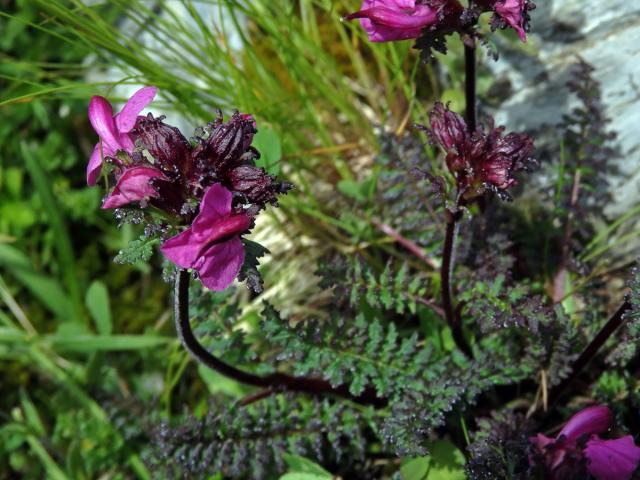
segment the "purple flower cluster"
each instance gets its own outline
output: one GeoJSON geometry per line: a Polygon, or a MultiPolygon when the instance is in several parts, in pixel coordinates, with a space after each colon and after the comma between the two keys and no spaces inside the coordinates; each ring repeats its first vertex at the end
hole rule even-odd
{"type": "Polygon", "coordinates": [[[546,469],[550,480],[562,480],[566,478],[574,478],[577,471],[584,469],[597,480],[629,480],[640,462],[640,448],[636,446],[630,434],[617,439],[603,440],[599,435],[607,431],[613,422],[612,412],[604,404],[585,408],[576,414],[568,421],[554,439],[541,434],[531,438],[532,450],[531,464],[542,463],[546,469]]]}
{"type": "Polygon", "coordinates": [[[191,226],[181,233],[165,242],[162,249],[165,256],[181,267],[198,271],[203,284],[213,290],[223,290],[234,280],[243,264],[245,250],[239,237],[251,228],[254,216],[269,203],[275,204],[277,195],[287,191],[288,185],[281,183],[254,164],[259,154],[251,145],[257,127],[252,116],[236,112],[226,123],[221,115],[203,129],[203,134],[192,142],[188,141],[178,129],[163,122],[164,117],[140,116],[140,112],[152,101],[156,93],[156,87],[145,87],[136,92],[118,114],[114,115],[111,105],[104,97],[96,96],[91,99],[89,107],[89,119],[100,139],[91,156],[87,170],[87,183],[94,186],[106,162],[112,166],[109,173],[115,180],[115,186],[104,199],[102,208],[113,209],[137,203],[142,209],[150,205],[177,219],[178,223],[191,226]]]}
{"type": "Polygon", "coordinates": [[[359,19],[371,42],[384,42],[419,38],[424,32],[437,33],[451,33],[456,31],[462,34],[468,34],[480,15],[486,12],[494,13],[491,21],[492,29],[513,27],[522,41],[526,43],[526,32],[528,28],[528,12],[536,7],[531,0],[483,0],[471,1],[467,9],[457,0],[364,0],[360,10],[345,17],[346,20],[359,19]]]}
{"type": "Polygon", "coordinates": [[[513,133],[503,135],[504,127],[495,127],[491,124],[487,132],[480,128],[471,133],[463,118],[438,101],[430,115],[430,129],[426,129],[434,142],[446,152],[446,163],[449,170],[455,178],[459,192],[467,200],[480,196],[487,190],[496,192],[503,196],[507,196],[506,190],[517,184],[515,173],[525,169],[535,161],[531,157],[533,149],[533,140],[525,134],[513,133]]]}

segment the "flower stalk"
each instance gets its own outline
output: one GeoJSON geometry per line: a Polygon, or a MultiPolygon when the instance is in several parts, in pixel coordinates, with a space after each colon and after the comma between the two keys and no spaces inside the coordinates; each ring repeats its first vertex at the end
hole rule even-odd
{"type": "MultiPolygon", "coordinates": [[[[289,391],[314,395],[333,395],[348,399],[356,403],[378,407],[383,407],[387,405],[387,400],[377,396],[374,389],[368,387],[361,395],[357,396],[350,393],[348,386],[342,385],[335,387],[323,379],[308,377],[297,377],[277,372],[266,376],[261,376],[241,370],[229,364],[209,353],[196,338],[191,328],[189,314],[189,284],[190,276],[187,270],[179,270],[176,276],[174,292],[175,323],[177,334],[181,342],[194,359],[211,369],[226,377],[246,385],[262,388],[269,392],[289,391]]],[[[258,398],[267,398],[265,392],[261,392],[258,398]]]]}
{"type": "Polygon", "coordinates": [[[629,300],[625,299],[623,303],[609,320],[602,328],[574,363],[571,368],[571,373],[559,384],[552,390],[549,396],[549,401],[552,405],[570,384],[575,380],[584,368],[595,356],[603,345],[618,328],[625,322],[628,313],[632,310],[633,306],[629,300]]]}
{"type": "Polygon", "coordinates": [[[466,108],[465,117],[470,134],[471,133],[475,132],[477,125],[477,111],[476,106],[477,102],[476,85],[476,47],[465,44],[464,46],[465,58],[465,94],[466,108]]]}
{"type": "MultiPolygon", "coordinates": [[[[452,331],[452,335],[457,346],[469,360],[473,358],[472,350],[465,338],[462,331],[462,325],[460,315],[454,307],[452,296],[451,278],[453,269],[455,265],[455,245],[459,227],[458,222],[461,216],[460,206],[461,202],[459,197],[454,212],[447,212],[447,220],[441,270],[441,292],[443,308],[446,319],[452,331]]],[[[476,47],[465,45],[465,93],[466,107],[465,118],[469,133],[475,132],[477,124],[476,117],[476,47]]]]}
{"type": "Polygon", "coordinates": [[[451,281],[452,272],[455,264],[455,244],[458,231],[458,224],[461,214],[457,204],[455,212],[447,211],[447,219],[441,269],[441,290],[442,304],[446,319],[452,331],[453,338],[457,346],[465,355],[469,359],[473,359],[473,353],[471,348],[465,338],[462,331],[462,325],[460,317],[453,305],[451,281]]]}

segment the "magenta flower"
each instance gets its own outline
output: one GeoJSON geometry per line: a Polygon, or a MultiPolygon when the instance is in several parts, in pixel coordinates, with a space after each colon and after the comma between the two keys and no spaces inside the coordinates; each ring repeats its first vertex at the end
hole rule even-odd
{"type": "Polygon", "coordinates": [[[114,116],[112,106],[104,97],[98,96],[92,97],[89,106],[88,116],[93,127],[100,138],[91,155],[87,169],[87,182],[89,186],[94,186],[100,173],[103,158],[109,156],[115,156],[118,151],[124,151],[131,154],[134,149],[134,140],[131,133],[136,124],[139,114],[153,99],[157,91],[156,87],[144,87],[132,95],[120,112],[114,116]]]}
{"type": "Polygon", "coordinates": [[[430,6],[417,4],[416,0],[364,0],[360,10],[345,17],[346,20],[359,19],[362,26],[366,31],[370,41],[375,42],[382,42],[419,38],[423,29],[437,22],[438,12],[430,6]]]}
{"type": "Polygon", "coordinates": [[[144,201],[151,198],[158,197],[158,192],[152,185],[151,181],[154,179],[166,179],[163,173],[154,167],[136,166],[124,170],[119,178],[115,187],[111,193],[106,197],[102,205],[102,209],[111,209],[118,208],[135,201],[144,201]]]}
{"type": "Polygon", "coordinates": [[[525,26],[527,18],[527,11],[533,7],[525,0],[497,0],[494,7],[494,12],[502,21],[502,27],[510,26],[512,28],[517,32],[522,42],[526,42],[526,33],[525,26]]]}
{"type": "Polygon", "coordinates": [[[220,184],[214,184],[205,193],[198,213],[191,226],[181,233],[165,241],[161,248],[164,255],[175,264],[183,268],[196,269],[203,284],[211,290],[220,291],[228,287],[237,276],[243,264],[245,252],[240,235],[249,229],[253,220],[248,215],[232,213],[232,193],[220,184]]]}
{"type": "Polygon", "coordinates": [[[534,451],[532,463],[537,459],[541,459],[550,475],[550,480],[560,480],[568,478],[574,478],[583,469],[598,480],[629,480],[640,462],[640,448],[635,445],[632,436],[628,435],[617,439],[603,440],[598,435],[605,432],[611,425],[613,416],[609,408],[603,405],[599,405],[586,408],[574,415],[566,424],[555,438],[549,438],[542,434],[530,438],[534,451]]]}

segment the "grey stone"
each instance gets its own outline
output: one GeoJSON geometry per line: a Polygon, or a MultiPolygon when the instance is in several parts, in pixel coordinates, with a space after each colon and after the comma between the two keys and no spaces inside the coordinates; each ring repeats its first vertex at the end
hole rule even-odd
{"type": "Polygon", "coordinates": [[[537,128],[543,124],[557,124],[574,104],[575,99],[571,97],[565,85],[572,67],[580,56],[595,68],[594,77],[601,82],[607,115],[612,120],[611,129],[618,133],[618,143],[623,157],[619,159],[620,177],[612,179],[611,186],[616,202],[608,212],[615,216],[640,200],[640,0],[539,0],[538,7],[532,14],[533,33],[528,37],[537,51],[534,55],[524,53],[522,49],[508,44],[500,45],[500,59],[496,62],[487,61],[500,83],[508,86],[509,95],[496,111],[496,121],[507,126],[509,130],[537,128]]]}

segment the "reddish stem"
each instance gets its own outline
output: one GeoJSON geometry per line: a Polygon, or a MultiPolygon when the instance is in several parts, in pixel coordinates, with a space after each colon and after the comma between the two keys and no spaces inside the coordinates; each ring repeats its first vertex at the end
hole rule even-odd
{"type": "Polygon", "coordinates": [[[390,225],[373,220],[373,224],[381,231],[393,239],[431,268],[436,269],[437,266],[434,260],[428,257],[420,246],[405,237],[399,232],[390,226],[390,225]]]}
{"type": "Polygon", "coordinates": [[[623,303],[586,348],[572,366],[570,375],[566,378],[557,386],[552,391],[549,396],[549,402],[554,403],[563,392],[577,377],[588,363],[593,359],[600,349],[609,338],[624,322],[627,314],[633,307],[627,298],[623,303]]]}

